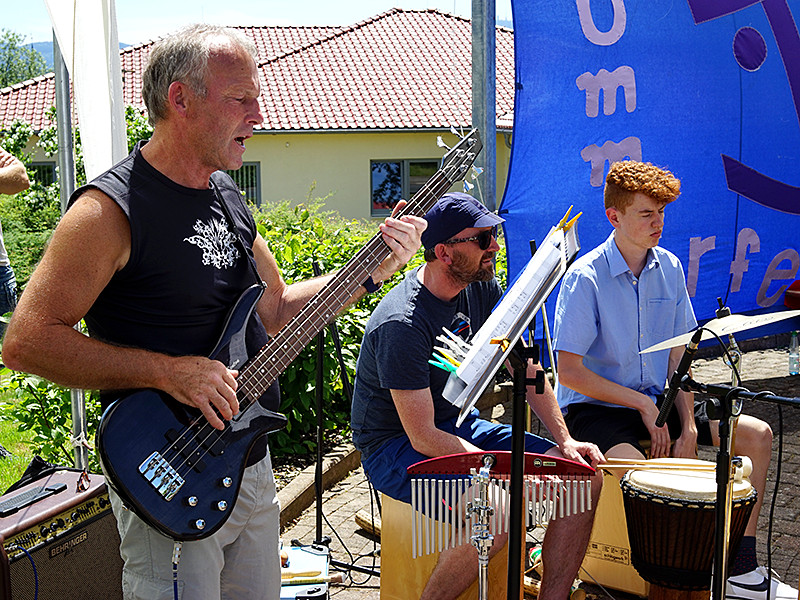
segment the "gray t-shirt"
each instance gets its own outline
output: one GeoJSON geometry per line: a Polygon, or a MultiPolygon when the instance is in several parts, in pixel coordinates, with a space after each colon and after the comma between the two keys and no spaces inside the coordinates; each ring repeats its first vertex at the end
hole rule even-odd
{"type": "Polygon", "coordinates": [[[441,396],[449,373],[428,363],[435,345],[443,345],[435,340],[444,327],[466,340],[471,339],[488,317],[503,293],[496,280],[472,283],[450,302],[440,300],[422,285],[417,276],[419,269],[414,269],[407,274],[403,281],[389,292],[373,313],[367,324],[357,364],[351,416],[354,443],[365,459],[386,441],[405,434],[390,393],[390,389],[407,390],[431,388],[434,405],[434,417],[436,423],[458,416],[459,409],[441,396]]]}

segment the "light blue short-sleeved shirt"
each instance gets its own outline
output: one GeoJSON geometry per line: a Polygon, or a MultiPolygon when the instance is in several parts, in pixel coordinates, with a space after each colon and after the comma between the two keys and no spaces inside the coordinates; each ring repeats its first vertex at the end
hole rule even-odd
{"type": "MultiPolygon", "coordinates": [[[[576,261],[564,276],[557,301],[554,327],[555,349],[583,356],[583,364],[593,372],[618,384],[654,397],[663,392],[668,376],[669,350],[644,354],[638,352],[652,345],[693,330],[697,324],[686,286],[682,265],[675,255],[659,247],[649,249],[645,266],[638,278],[634,276],[617,247],[612,233],[605,242],[576,261]]],[[[614,406],[591,398],[559,384],[556,391],[559,405],[563,412],[569,404],[584,402],[614,406]]]]}

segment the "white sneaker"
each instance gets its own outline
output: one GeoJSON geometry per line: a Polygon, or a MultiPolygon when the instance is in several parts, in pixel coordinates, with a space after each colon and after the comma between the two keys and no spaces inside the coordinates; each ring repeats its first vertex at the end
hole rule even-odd
{"type": "Polygon", "coordinates": [[[770,594],[767,598],[768,572],[766,567],[760,566],[752,571],[740,575],[729,577],[726,584],[726,598],[740,600],[798,600],[798,590],[780,581],[773,569],[770,594]]]}

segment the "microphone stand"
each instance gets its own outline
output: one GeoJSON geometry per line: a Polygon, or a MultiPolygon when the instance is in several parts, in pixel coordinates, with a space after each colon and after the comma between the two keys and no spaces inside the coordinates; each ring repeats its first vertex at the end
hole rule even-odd
{"type": "Polygon", "coordinates": [[[528,360],[539,361],[539,345],[525,346],[519,339],[508,355],[513,371],[512,438],[511,469],[510,478],[511,487],[509,523],[511,524],[508,539],[508,563],[507,600],[516,600],[520,598],[521,586],[522,536],[519,524],[523,523],[523,495],[525,436],[525,403],[528,385],[535,385],[535,391],[540,394],[544,392],[544,370],[539,370],[535,378],[527,378],[528,360]]]}
{"type": "Polygon", "coordinates": [[[734,403],[747,399],[765,401],[800,408],[800,398],[796,397],[792,398],[777,396],[769,392],[754,393],[741,386],[737,387],[726,385],[714,385],[698,383],[686,374],[681,381],[681,389],[705,394],[713,397],[708,400],[709,417],[720,416],[720,450],[718,454],[716,474],[717,480],[717,493],[714,568],[712,587],[712,600],[725,600],[724,587],[726,579],[724,575],[727,570],[727,546],[730,516],[725,504],[730,508],[730,494],[727,490],[730,473],[729,422],[733,416],[734,403]],[[722,413],[715,416],[714,410],[722,413]],[[723,445],[723,434],[725,438],[723,445]]]}
{"type": "MultiPolygon", "coordinates": [[[[732,514],[733,492],[733,468],[731,463],[732,457],[733,438],[738,417],[742,409],[742,400],[731,392],[720,398],[712,398],[706,402],[708,415],[717,417],[719,421],[719,449],[716,460],[716,478],[715,531],[714,568],[712,583],[712,599],[717,600],[725,600],[725,584],[727,580],[729,556],[730,530],[732,514]]],[[[741,354],[732,335],[729,335],[730,349],[725,350],[724,357],[729,357],[732,372],[731,379],[733,385],[740,383],[738,369],[741,359],[741,354]]],[[[716,311],[715,318],[722,318],[731,314],[729,307],[724,306],[722,299],[718,297],[719,307],[716,311]]]]}
{"type": "MultiPolygon", "coordinates": [[[[712,580],[712,599],[717,600],[725,600],[725,583],[727,579],[729,544],[733,494],[732,440],[737,419],[742,409],[742,400],[738,393],[745,388],[726,386],[727,390],[722,395],[713,397],[706,402],[708,418],[719,420],[719,449],[716,459],[715,479],[716,483],[714,568],[712,580]]],[[[695,383],[688,374],[692,359],[701,339],[703,328],[699,327],[695,333],[691,341],[687,346],[680,364],[669,383],[670,389],[656,421],[656,426],[662,426],[666,421],[678,388],[688,391],[696,391],[688,382],[695,383]]],[[[732,335],[729,335],[731,351],[725,354],[729,357],[733,384],[739,383],[738,368],[741,358],[741,354],[732,335]]],[[[716,312],[716,319],[731,315],[730,309],[724,305],[721,298],[717,298],[720,307],[716,312]]]]}
{"type": "MultiPolygon", "coordinates": [[[[331,540],[329,536],[322,536],[323,505],[323,478],[322,467],[323,459],[322,454],[324,423],[323,410],[323,385],[324,381],[323,370],[324,346],[325,329],[323,327],[317,335],[315,408],[317,417],[316,428],[316,455],[315,478],[314,484],[316,497],[315,512],[316,538],[311,547],[324,547],[329,548],[331,540]]],[[[336,352],[341,371],[343,387],[348,400],[352,400],[352,389],[348,380],[346,370],[341,351],[341,344],[335,322],[331,321],[328,326],[336,352]]],[[[379,576],[380,572],[358,565],[335,560],[329,556],[329,564],[344,570],[352,570],[372,576],[379,576]]],[[[313,274],[317,277],[322,273],[317,261],[312,261],[313,274]]]]}

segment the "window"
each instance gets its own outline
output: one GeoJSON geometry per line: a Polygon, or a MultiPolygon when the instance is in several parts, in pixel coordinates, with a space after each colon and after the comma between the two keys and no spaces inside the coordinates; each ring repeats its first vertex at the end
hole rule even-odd
{"type": "Polygon", "coordinates": [[[56,162],[32,162],[28,168],[28,172],[29,178],[45,186],[49,185],[56,182],[56,162]]]}
{"type": "Polygon", "coordinates": [[[242,167],[237,170],[230,170],[226,171],[232,178],[237,185],[244,193],[246,200],[257,206],[261,205],[260,165],[260,162],[244,162],[242,167]]]}
{"type": "Polygon", "coordinates": [[[378,217],[389,215],[397,202],[402,199],[409,199],[437,172],[439,165],[439,160],[405,160],[383,161],[373,160],[370,165],[371,173],[371,216],[378,217]]]}

